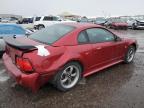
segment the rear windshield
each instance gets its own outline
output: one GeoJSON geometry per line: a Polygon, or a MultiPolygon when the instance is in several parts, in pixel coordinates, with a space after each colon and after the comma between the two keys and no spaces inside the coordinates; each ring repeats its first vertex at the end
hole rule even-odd
{"type": "Polygon", "coordinates": [[[54,24],[56,25],[48,26],[48,27],[37,32],[29,36],[30,39],[43,43],[47,44],[51,44],[58,40],[65,35],[70,32],[74,30],[75,28],[75,27],[67,25],[61,24],[54,24]]]}

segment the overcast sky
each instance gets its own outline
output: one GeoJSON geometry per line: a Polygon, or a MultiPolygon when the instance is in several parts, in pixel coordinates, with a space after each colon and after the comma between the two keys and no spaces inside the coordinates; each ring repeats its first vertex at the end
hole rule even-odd
{"type": "Polygon", "coordinates": [[[68,12],[85,16],[108,16],[127,15],[134,15],[139,14],[144,15],[144,0],[0,0],[0,14],[17,14],[26,16],[41,15],[47,15],[52,14],[54,15],[59,14],[63,12],[68,12]]]}

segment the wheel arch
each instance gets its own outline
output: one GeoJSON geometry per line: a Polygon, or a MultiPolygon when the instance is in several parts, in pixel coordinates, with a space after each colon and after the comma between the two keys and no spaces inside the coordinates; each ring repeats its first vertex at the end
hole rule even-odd
{"type": "Polygon", "coordinates": [[[45,27],[45,25],[43,24],[38,24],[38,26],[42,26],[45,27]]]}
{"type": "Polygon", "coordinates": [[[135,48],[135,50],[137,50],[137,46],[136,43],[132,43],[128,46],[134,46],[135,48]]]}
{"type": "Polygon", "coordinates": [[[66,65],[66,64],[71,62],[75,62],[79,64],[82,70],[82,74],[84,71],[84,64],[82,63],[83,62],[77,59],[72,59],[68,61],[62,66],[66,65]]]}

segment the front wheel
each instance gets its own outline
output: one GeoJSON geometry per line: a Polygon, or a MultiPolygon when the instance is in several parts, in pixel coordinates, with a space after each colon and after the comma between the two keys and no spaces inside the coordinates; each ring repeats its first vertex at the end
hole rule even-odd
{"type": "Polygon", "coordinates": [[[126,53],[124,62],[127,63],[131,63],[133,61],[135,54],[135,52],[136,50],[134,46],[130,46],[128,49],[127,53],[126,53]]]}
{"type": "Polygon", "coordinates": [[[59,89],[57,90],[63,91],[67,91],[74,87],[79,81],[81,78],[81,74],[82,70],[80,65],[76,62],[71,62],[67,64],[66,64],[61,71],[57,73],[57,76],[56,74],[54,81],[54,85],[59,89]]]}
{"type": "Polygon", "coordinates": [[[136,27],[134,23],[132,26],[133,31],[134,30],[136,30],[136,27]]]}

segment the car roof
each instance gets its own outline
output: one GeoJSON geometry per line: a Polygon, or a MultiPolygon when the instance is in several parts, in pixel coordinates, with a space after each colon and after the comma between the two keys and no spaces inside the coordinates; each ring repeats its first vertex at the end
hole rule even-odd
{"type": "Polygon", "coordinates": [[[78,23],[75,22],[71,23],[63,23],[63,24],[71,26],[78,28],[82,28],[95,27],[103,27],[101,26],[96,24],[86,23],[78,23]]]}

